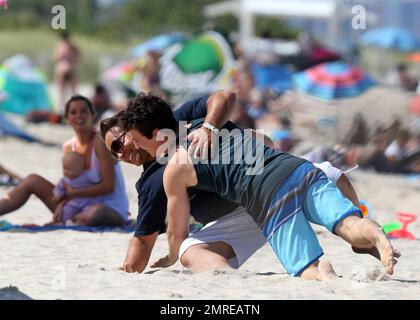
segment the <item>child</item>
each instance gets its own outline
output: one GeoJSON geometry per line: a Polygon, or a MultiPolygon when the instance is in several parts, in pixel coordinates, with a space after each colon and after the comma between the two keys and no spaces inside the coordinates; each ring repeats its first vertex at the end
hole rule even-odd
{"type": "Polygon", "coordinates": [[[90,186],[99,183],[101,179],[97,172],[89,170],[85,172],[84,167],[85,164],[83,156],[75,152],[69,152],[63,155],[63,173],[64,177],[62,177],[53,190],[54,197],[53,200],[59,203],[54,213],[53,221],[57,223],[65,223],[73,218],[74,216],[83,211],[86,206],[99,203],[100,197],[86,198],[75,198],[67,201],[66,196],[66,184],[73,188],[81,188],[90,186]]]}

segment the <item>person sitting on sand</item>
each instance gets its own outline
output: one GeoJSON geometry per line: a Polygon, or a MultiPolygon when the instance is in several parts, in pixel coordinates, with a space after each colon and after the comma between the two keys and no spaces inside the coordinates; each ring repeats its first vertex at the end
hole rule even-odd
{"type": "Polygon", "coordinates": [[[105,86],[99,83],[97,83],[94,89],[94,93],[91,99],[91,100],[96,112],[96,116],[94,122],[97,123],[101,120],[102,116],[108,111],[112,110],[113,108],[111,100],[108,92],[105,86]]]}
{"type": "MultiPolygon", "coordinates": [[[[180,251],[180,261],[186,267],[195,272],[207,271],[217,269],[238,268],[267,241],[262,235],[261,231],[244,209],[222,199],[216,195],[201,191],[191,194],[191,213],[197,221],[205,224],[204,228],[192,234],[182,243],[180,251]],[[205,212],[210,213],[211,217],[203,218],[205,212]],[[229,235],[224,231],[229,228],[229,235]]],[[[101,122],[101,134],[109,151],[120,160],[135,165],[143,165],[144,171],[136,186],[139,197],[139,208],[135,232],[129,246],[124,264],[121,270],[128,272],[141,272],[145,269],[158,234],[165,231],[166,206],[167,200],[163,187],[163,174],[164,166],[159,165],[148,153],[141,149],[135,149],[132,141],[125,136],[124,143],[116,143],[123,133],[119,118],[124,112],[120,113],[101,122]],[[117,151],[116,145],[120,146],[117,151]]],[[[232,93],[218,92],[211,95],[198,98],[188,102],[174,112],[175,119],[188,121],[205,117],[210,122],[215,123],[219,126],[227,121],[234,105],[230,102],[232,93]]],[[[341,171],[325,163],[319,165],[347,197],[358,205],[357,196],[350,182],[341,171]]],[[[200,131],[205,133],[209,129],[203,128],[192,132],[189,138],[197,141],[196,146],[200,151],[201,145],[209,141],[201,139],[200,131]]],[[[265,141],[270,144],[269,140],[265,141]]]]}
{"type": "Polygon", "coordinates": [[[53,190],[53,202],[59,203],[54,212],[53,222],[66,224],[69,221],[74,221],[75,216],[91,205],[100,204],[103,197],[87,197],[74,198],[70,200],[66,200],[66,187],[67,185],[75,189],[90,187],[101,182],[101,178],[98,171],[90,170],[85,170],[85,162],[84,158],[81,154],[74,152],[69,152],[64,154],[62,163],[63,167],[63,176],[56,185],[53,190]]]}
{"type": "Polygon", "coordinates": [[[397,78],[399,86],[403,89],[409,91],[416,91],[418,80],[415,79],[410,76],[407,70],[407,65],[403,63],[397,65],[397,78]]]}
{"type": "MultiPolygon", "coordinates": [[[[351,244],[356,252],[368,252],[379,257],[388,274],[392,274],[399,255],[394,249],[386,236],[378,225],[369,219],[363,218],[360,209],[342,195],[338,188],[328,179],[324,173],[306,160],[284,153],[277,152],[263,145],[230,122],[224,128],[228,138],[217,145],[215,162],[212,158],[206,158],[202,161],[193,160],[185,148],[177,143],[178,123],[174,118],[169,105],[157,97],[149,95],[131,102],[121,118],[126,134],[133,142],[135,147],[146,150],[153,157],[168,160],[163,174],[164,178],[163,183],[168,200],[167,207],[167,231],[169,254],[157,261],[154,267],[169,267],[178,260],[181,245],[188,236],[188,226],[190,210],[189,190],[196,189],[216,193],[223,198],[244,207],[260,228],[288,273],[293,276],[297,276],[307,279],[322,279],[324,266],[319,260],[323,253],[315,233],[308,222],[313,222],[327,227],[329,231],[339,236],[351,244]],[[230,159],[239,149],[243,151],[242,155],[257,155],[249,164],[244,159],[220,163],[220,159],[230,159]],[[163,140],[159,133],[161,129],[166,129],[163,140]]],[[[202,126],[203,119],[192,122],[189,132],[202,126]]]]}
{"type": "Polygon", "coordinates": [[[411,138],[411,135],[409,131],[402,128],[398,133],[396,139],[385,149],[384,154],[387,159],[390,169],[390,171],[395,172],[403,172],[407,169],[403,167],[402,161],[407,155],[407,145],[411,138]]]}
{"type": "MultiPolygon", "coordinates": [[[[79,225],[96,226],[123,226],[128,219],[128,210],[129,206],[128,199],[125,189],[125,184],[120,165],[111,157],[104,144],[93,128],[93,121],[95,112],[90,100],[80,95],[75,95],[65,104],[65,117],[68,124],[72,126],[75,132],[75,136],[63,144],[63,153],[75,152],[83,156],[85,169],[97,172],[101,178],[101,182],[89,187],[75,189],[68,185],[66,187],[66,199],[97,197],[102,195],[103,199],[100,204],[90,205],[82,209],[74,218],[74,222],[79,225]]],[[[47,207],[53,214],[56,210],[59,203],[53,196],[54,184],[37,174],[31,174],[22,180],[18,186],[0,198],[0,216],[15,211],[24,205],[32,194],[36,195],[47,207]]]]}

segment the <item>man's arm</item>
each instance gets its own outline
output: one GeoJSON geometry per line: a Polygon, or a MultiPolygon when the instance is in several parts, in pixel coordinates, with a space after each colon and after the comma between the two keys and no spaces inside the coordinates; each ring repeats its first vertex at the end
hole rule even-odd
{"type": "Polygon", "coordinates": [[[219,129],[224,126],[226,122],[230,119],[234,109],[236,98],[236,94],[232,91],[227,90],[223,91],[219,91],[211,95],[210,96],[207,101],[207,114],[204,121],[213,125],[219,129]]]}
{"type": "MultiPolygon", "coordinates": [[[[189,197],[187,189],[190,186],[196,185],[196,178],[194,169],[191,163],[187,164],[180,164],[179,149],[168,164],[164,173],[164,186],[168,201],[167,204],[167,219],[168,223],[167,230],[167,234],[169,249],[169,254],[165,257],[155,262],[151,267],[168,267],[176,263],[179,257],[179,250],[182,243],[188,236],[188,230],[190,214],[190,206],[189,197]]],[[[186,159],[188,153],[183,149],[181,149],[181,158],[186,159]]]]}
{"type": "Polygon", "coordinates": [[[183,121],[190,122],[197,119],[205,118],[206,120],[219,128],[225,124],[229,119],[234,109],[234,104],[236,97],[234,92],[226,90],[218,91],[210,95],[203,96],[192,100],[185,103],[174,112],[174,116],[177,121],[183,121]]]}
{"type": "Polygon", "coordinates": [[[189,153],[195,158],[207,159],[209,146],[210,146],[211,154],[213,155],[215,151],[215,142],[217,134],[216,130],[208,129],[211,128],[220,129],[229,119],[235,106],[236,96],[232,91],[220,91],[213,94],[208,98],[207,105],[207,113],[202,127],[194,131],[188,135],[187,139],[192,141],[188,149],[189,153]]]}
{"type": "Polygon", "coordinates": [[[138,272],[143,272],[149,262],[150,256],[156,240],[158,236],[159,232],[158,231],[150,235],[144,236],[135,236],[131,239],[127,250],[127,254],[123,266],[119,269],[129,273],[138,272]]]}

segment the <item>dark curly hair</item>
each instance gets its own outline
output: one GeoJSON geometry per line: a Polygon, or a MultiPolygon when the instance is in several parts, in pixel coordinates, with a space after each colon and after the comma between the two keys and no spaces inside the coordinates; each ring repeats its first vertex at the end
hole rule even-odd
{"type": "Polygon", "coordinates": [[[143,93],[139,93],[134,97],[129,100],[127,108],[121,117],[121,122],[125,131],[128,131],[132,129],[136,129],[143,135],[149,139],[152,138],[154,129],[169,129],[176,130],[177,126],[177,122],[174,117],[170,105],[162,99],[149,93],[147,95],[143,93]]]}
{"type": "Polygon", "coordinates": [[[113,129],[111,128],[118,127],[122,129],[123,131],[123,127],[121,123],[121,117],[124,112],[124,110],[120,111],[116,114],[109,118],[103,119],[100,123],[100,133],[103,140],[104,140],[107,132],[111,130],[113,129]]]}

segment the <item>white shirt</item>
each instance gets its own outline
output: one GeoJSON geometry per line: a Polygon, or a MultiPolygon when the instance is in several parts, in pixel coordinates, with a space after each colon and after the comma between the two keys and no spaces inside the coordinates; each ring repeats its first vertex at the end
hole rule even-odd
{"type": "Polygon", "coordinates": [[[399,160],[403,158],[405,154],[405,150],[396,142],[398,141],[393,141],[386,149],[384,153],[386,157],[397,157],[398,161],[399,160]]]}

